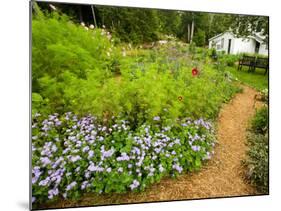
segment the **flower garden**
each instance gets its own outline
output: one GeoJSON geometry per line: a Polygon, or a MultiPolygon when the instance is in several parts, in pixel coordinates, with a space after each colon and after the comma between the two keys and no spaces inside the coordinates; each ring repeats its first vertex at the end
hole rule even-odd
{"type": "Polygon", "coordinates": [[[216,119],[222,104],[227,102],[241,89],[237,84],[237,79],[219,63],[212,60],[210,50],[186,44],[170,36],[166,44],[156,43],[151,47],[123,43],[107,30],[72,22],[67,16],[54,13],[47,15],[37,10],[38,14],[32,21],[32,184],[32,204],[37,205],[54,202],[59,199],[79,199],[86,193],[112,193],[141,192],[154,183],[158,182],[164,177],[176,177],[180,174],[199,170],[213,155],[216,142],[216,119]]]}

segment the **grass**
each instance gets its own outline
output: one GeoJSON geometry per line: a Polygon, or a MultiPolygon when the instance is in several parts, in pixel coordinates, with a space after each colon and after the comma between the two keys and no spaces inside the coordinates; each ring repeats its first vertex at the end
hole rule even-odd
{"type": "Polygon", "coordinates": [[[268,72],[265,76],[264,73],[265,69],[260,69],[258,68],[254,71],[256,72],[248,72],[248,68],[247,67],[243,67],[242,70],[238,71],[236,66],[234,67],[227,67],[226,70],[233,74],[234,77],[238,78],[238,80],[245,84],[246,84],[260,91],[264,89],[268,89],[268,72]]]}

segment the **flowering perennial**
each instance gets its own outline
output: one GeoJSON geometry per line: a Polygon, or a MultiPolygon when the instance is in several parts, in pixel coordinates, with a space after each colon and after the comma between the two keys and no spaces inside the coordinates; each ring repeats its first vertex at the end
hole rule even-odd
{"type": "Polygon", "coordinates": [[[38,114],[34,115],[32,126],[32,203],[38,203],[56,199],[61,196],[65,198],[79,198],[82,193],[90,192],[101,193],[135,191],[144,190],[148,185],[160,180],[163,176],[168,175],[176,177],[178,174],[200,168],[202,161],[212,157],[215,140],[213,127],[211,123],[202,119],[193,120],[188,118],[176,121],[168,125],[164,124],[159,116],[154,117],[150,124],[145,123],[132,130],[129,122],[119,117],[112,118],[112,121],[104,125],[94,116],[79,117],[69,112],[60,116],[56,114],[50,115],[46,118],[38,114]]]}

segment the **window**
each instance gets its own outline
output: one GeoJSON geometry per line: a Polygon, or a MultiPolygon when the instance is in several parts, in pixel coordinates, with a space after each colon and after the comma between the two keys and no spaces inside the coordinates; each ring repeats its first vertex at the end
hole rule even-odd
{"type": "Polygon", "coordinates": [[[224,38],[222,38],[221,41],[221,48],[224,48],[224,38]]]}

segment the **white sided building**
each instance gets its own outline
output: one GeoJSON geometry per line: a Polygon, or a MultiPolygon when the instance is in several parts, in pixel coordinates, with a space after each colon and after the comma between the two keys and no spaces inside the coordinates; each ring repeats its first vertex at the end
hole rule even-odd
{"type": "Polygon", "coordinates": [[[223,51],[228,54],[250,53],[253,54],[255,53],[268,56],[268,47],[264,40],[266,38],[258,33],[252,36],[248,36],[247,38],[239,38],[236,36],[230,31],[226,31],[209,39],[209,49],[214,48],[218,51],[223,51]]]}

